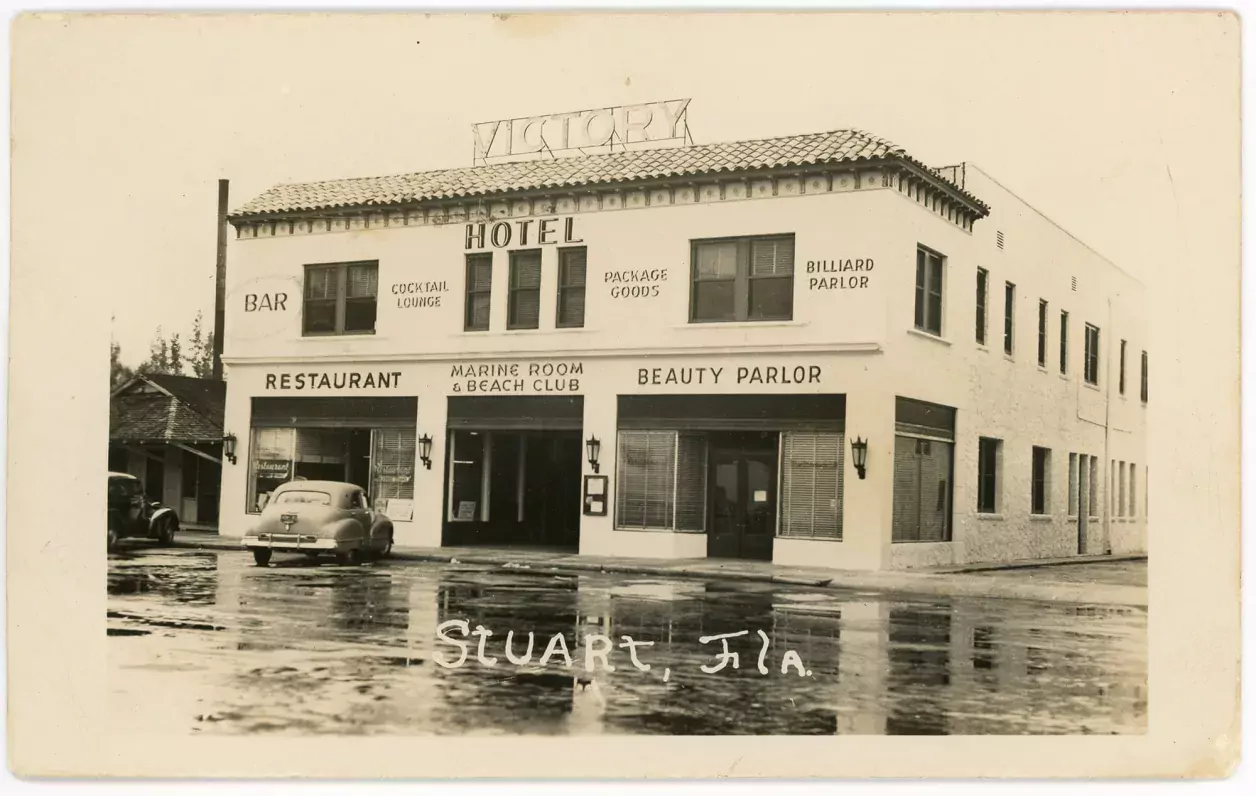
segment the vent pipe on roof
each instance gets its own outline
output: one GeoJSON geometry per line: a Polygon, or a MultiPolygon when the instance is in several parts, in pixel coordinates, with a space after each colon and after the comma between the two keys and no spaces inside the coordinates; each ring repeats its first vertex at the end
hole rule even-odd
{"type": "Polygon", "coordinates": [[[217,236],[214,314],[212,377],[215,381],[223,379],[222,358],[224,342],[226,259],[227,235],[228,191],[229,181],[221,178],[218,183],[217,236]]]}

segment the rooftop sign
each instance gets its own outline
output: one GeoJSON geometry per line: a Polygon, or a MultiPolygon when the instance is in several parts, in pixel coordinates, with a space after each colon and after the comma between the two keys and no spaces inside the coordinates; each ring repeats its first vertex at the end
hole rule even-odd
{"type": "Polygon", "coordinates": [[[664,101],[478,123],[473,125],[475,165],[534,159],[562,154],[596,154],[650,147],[680,146],[691,142],[686,115],[689,98],[664,101]]]}

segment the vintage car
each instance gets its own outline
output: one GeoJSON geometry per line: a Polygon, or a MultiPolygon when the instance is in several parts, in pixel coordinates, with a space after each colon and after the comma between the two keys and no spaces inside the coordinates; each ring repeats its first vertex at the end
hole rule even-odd
{"type": "Polygon", "coordinates": [[[358,564],[367,556],[385,557],[391,552],[394,530],[391,520],[372,509],[363,489],[355,484],[327,481],[290,481],[276,488],[263,509],[257,524],[242,540],[243,546],[251,550],[258,566],[267,566],[274,551],[300,552],[314,559],[322,553],[332,553],[341,563],[358,564]]]}
{"type": "Polygon", "coordinates": [[[179,527],[179,520],[174,510],[146,497],[142,483],[137,477],[125,473],[109,472],[107,494],[107,550],[114,550],[122,538],[139,537],[152,539],[163,545],[171,543],[179,527]]]}

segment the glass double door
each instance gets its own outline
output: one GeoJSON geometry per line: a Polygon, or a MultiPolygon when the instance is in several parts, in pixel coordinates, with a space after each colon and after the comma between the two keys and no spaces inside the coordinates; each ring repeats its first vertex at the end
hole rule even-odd
{"type": "Polygon", "coordinates": [[[707,553],[709,557],[771,560],[777,513],[777,478],[779,434],[774,432],[719,432],[709,436],[710,486],[710,505],[707,553]]]}

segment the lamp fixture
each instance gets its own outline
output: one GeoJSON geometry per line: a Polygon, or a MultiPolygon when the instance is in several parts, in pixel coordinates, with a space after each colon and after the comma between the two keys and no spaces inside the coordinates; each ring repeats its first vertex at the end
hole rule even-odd
{"type": "Polygon", "coordinates": [[[237,442],[237,438],[234,434],[228,433],[222,437],[223,453],[224,458],[229,461],[233,465],[237,463],[236,446],[237,442]]]}
{"type": "Polygon", "coordinates": [[[425,434],[418,439],[419,453],[420,458],[425,468],[431,470],[431,459],[430,457],[432,445],[432,438],[425,434]]]}
{"type": "Polygon", "coordinates": [[[851,443],[854,465],[858,475],[861,480],[865,478],[866,473],[867,453],[868,442],[861,438],[855,438],[851,443]]]}
{"type": "Polygon", "coordinates": [[[586,442],[587,453],[588,461],[594,473],[600,472],[599,458],[600,448],[600,441],[594,436],[590,436],[586,442]]]}

